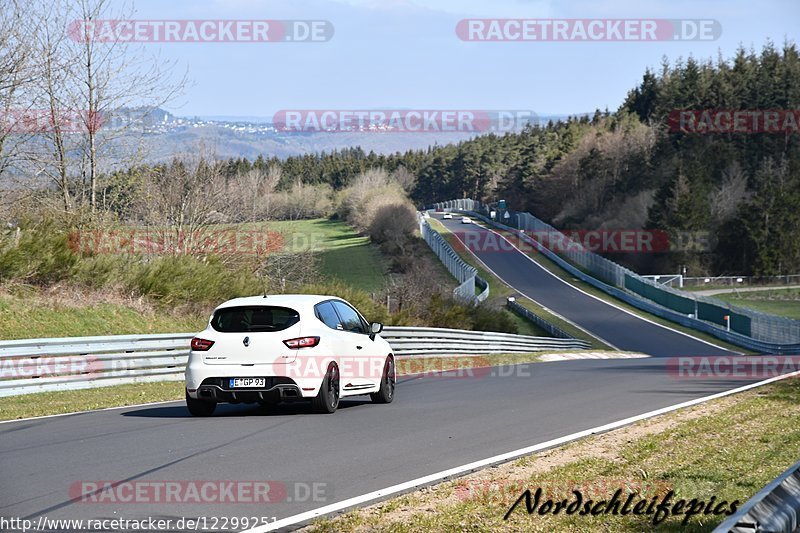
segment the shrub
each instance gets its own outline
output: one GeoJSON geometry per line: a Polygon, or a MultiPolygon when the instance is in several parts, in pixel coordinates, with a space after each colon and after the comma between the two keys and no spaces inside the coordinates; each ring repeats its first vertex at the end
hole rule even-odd
{"type": "Polygon", "coordinates": [[[218,258],[201,259],[190,256],[178,256],[176,257],[158,257],[146,263],[140,263],[128,271],[126,283],[128,289],[172,305],[206,302],[215,304],[231,298],[262,293],[263,287],[255,276],[245,271],[227,268],[218,258]]]}
{"type": "Polygon", "coordinates": [[[476,306],[462,304],[451,298],[435,295],[430,298],[427,310],[426,324],[432,327],[437,327],[485,331],[492,331],[510,333],[517,333],[518,329],[516,324],[510,316],[501,310],[492,309],[484,304],[476,306]]]}
{"type": "Polygon", "coordinates": [[[67,233],[57,229],[53,223],[46,222],[37,226],[22,228],[18,241],[13,233],[5,237],[0,243],[0,279],[15,279],[37,285],[44,285],[58,282],[68,278],[74,266],[78,260],[77,254],[70,249],[67,233]]]}
{"type": "Polygon", "coordinates": [[[417,218],[414,210],[408,203],[394,203],[381,206],[374,214],[367,229],[368,233],[375,242],[386,245],[390,250],[394,249],[402,251],[417,226],[417,218]]]}

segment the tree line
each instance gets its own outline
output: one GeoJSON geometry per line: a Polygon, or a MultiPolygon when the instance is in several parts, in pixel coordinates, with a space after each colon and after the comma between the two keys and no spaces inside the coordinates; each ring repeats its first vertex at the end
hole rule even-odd
{"type": "Polygon", "coordinates": [[[6,118],[0,132],[0,178],[4,185],[0,209],[35,204],[80,217],[150,224],[230,222],[322,216],[337,212],[338,194],[365,173],[382,168],[418,206],[442,200],[468,197],[488,202],[506,199],[511,209],[530,212],[561,229],[639,228],[664,230],[674,236],[688,232],[713,236],[709,249],[614,258],[643,272],[674,272],[685,265],[695,275],[724,274],[770,275],[800,272],[800,178],[797,131],[776,133],[698,133],[675,131],[669,121],[680,110],[800,110],[800,61],[796,45],[788,41],[779,47],[768,41],[760,51],[739,49],[732,58],[663,60],[659,70],[647,70],[619,108],[526,128],[516,133],[481,135],[461,143],[380,155],[357,147],[285,158],[265,157],[218,160],[201,147],[193,154],[154,165],[137,165],[138,146],[130,146],[124,155],[112,138],[125,130],[98,130],[92,121],[103,113],[122,108],[139,109],[145,115],[180,92],[185,80],[175,76],[174,67],[149,58],[140,50],[88,40],[84,42],[68,34],[69,20],[124,18],[124,13],[112,12],[107,0],[58,0],[54,2],[5,0],[0,25],[0,105],[6,110],[45,110],[50,114],[51,128],[23,134],[6,118]],[[74,130],[65,130],[67,116],[78,111],[80,120],[74,130]],[[19,177],[28,180],[27,186],[7,185],[19,177]],[[25,205],[19,198],[32,191],[32,201],[25,205]]]}
{"type": "Polygon", "coordinates": [[[701,61],[691,57],[670,62],[664,58],[659,71],[645,71],[640,84],[632,89],[616,112],[602,111],[503,135],[485,135],[457,144],[386,155],[365,152],[359,148],[283,159],[229,160],[230,169],[237,172],[250,166],[280,166],[283,188],[297,181],[343,187],[366,169],[380,167],[409,176],[411,198],[420,205],[447,199],[470,197],[484,202],[507,198],[511,209],[528,211],[562,229],[643,228],[664,230],[673,235],[695,233],[712,237],[708,249],[616,258],[643,271],[674,272],[684,265],[694,275],[725,274],[772,275],[800,272],[800,135],[799,131],[739,133],[721,132],[707,134],[677,131],[671,125],[671,117],[680,110],[767,110],[796,112],[800,107],[800,61],[796,44],[787,42],[781,48],[768,41],[759,52],[740,48],[732,58],[701,61]]]}

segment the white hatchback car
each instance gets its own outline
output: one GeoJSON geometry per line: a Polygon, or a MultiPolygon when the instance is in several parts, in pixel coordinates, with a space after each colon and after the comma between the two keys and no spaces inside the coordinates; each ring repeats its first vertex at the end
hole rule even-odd
{"type": "Polygon", "coordinates": [[[445,213],[444,212],[443,219],[452,219],[453,217],[451,213],[445,213]]]}
{"type": "Polygon", "coordinates": [[[379,323],[369,324],[357,310],[346,301],[332,296],[302,295],[270,295],[232,299],[215,308],[206,329],[191,340],[191,350],[185,373],[187,408],[193,416],[210,416],[218,403],[257,403],[269,405],[288,400],[311,399],[315,412],[332,413],[338,408],[340,398],[366,394],[376,403],[389,403],[393,401],[396,382],[394,357],[390,345],[378,335],[384,327],[379,323]]]}

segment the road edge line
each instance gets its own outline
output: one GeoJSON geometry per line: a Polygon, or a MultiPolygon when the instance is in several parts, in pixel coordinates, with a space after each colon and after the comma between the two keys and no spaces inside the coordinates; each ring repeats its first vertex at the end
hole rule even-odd
{"type": "Polygon", "coordinates": [[[591,435],[603,433],[664,414],[756,388],[792,377],[800,376],[800,370],[791,373],[766,379],[762,381],[669,406],[624,419],[585,430],[516,450],[442,471],[351,498],[279,520],[266,525],[242,531],[241,533],[263,533],[307,522],[313,519],[359,506],[365,503],[378,500],[462,475],[497,464],[507,462],[537,452],[565,444],[591,435]]]}

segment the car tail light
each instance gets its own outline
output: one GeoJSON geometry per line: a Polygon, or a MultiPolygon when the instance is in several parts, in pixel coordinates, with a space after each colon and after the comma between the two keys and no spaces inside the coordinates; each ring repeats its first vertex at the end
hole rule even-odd
{"type": "Polygon", "coordinates": [[[194,351],[207,351],[214,345],[214,341],[207,340],[200,338],[193,338],[191,341],[191,349],[194,351]]]}
{"type": "Polygon", "coordinates": [[[313,347],[318,345],[321,337],[302,337],[300,338],[289,339],[283,341],[285,345],[289,348],[293,349],[297,349],[309,347],[313,347]]]}

